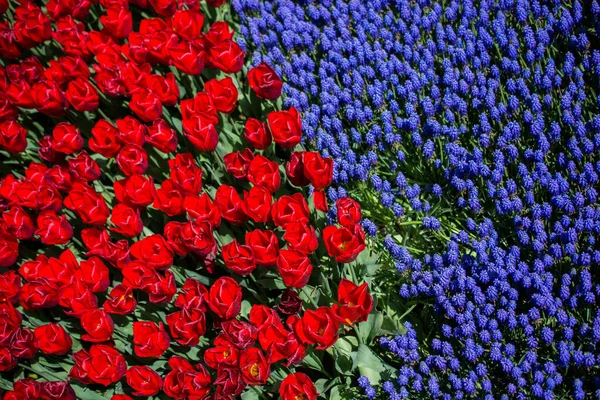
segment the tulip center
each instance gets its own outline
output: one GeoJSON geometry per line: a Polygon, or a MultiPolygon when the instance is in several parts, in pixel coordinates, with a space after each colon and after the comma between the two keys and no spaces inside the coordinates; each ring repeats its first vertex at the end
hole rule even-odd
{"type": "Polygon", "coordinates": [[[308,397],[304,394],[300,394],[294,398],[296,399],[294,400],[308,400],[308,397]]]}
{"type": "Polygon", "coordinates": [[[226,358],[230,355],[230,351],[229,350],[225,350],[223,353],[223,357],[226,358]]]}
{"type": "Polygon", "coordinates": [[[322,336],[325,330],[322,326],[321,328],[319,328],[317,332],[318,334],[318,335],[322,336]]]}
{"type": "Polygon", "coordinates": [[[338,247],[342,250],[345,250],[348,245],[349,245],[349,241],[343,241],[345,242],[341,242],[338,247]]]}
{"type": "Polygon", "coordinates": [[[257,364],[255,362],[250,368],[250,374],[254,377],[256,378],[259,374],[259,368],[257,364]]]}

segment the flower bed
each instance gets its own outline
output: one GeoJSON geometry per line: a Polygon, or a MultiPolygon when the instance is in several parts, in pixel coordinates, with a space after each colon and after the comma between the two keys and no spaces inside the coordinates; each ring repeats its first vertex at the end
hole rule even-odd
{"type": "Polygon", "coordinates": [[[406,335],[386,335],[380,342],[381,360],[395,369],[394,380],[371,371],[358,381],[368,397],[413,398],[583,398],[600,396],[599,367],[600,314],[598,310],[600,253],[598,249],[600,213],[598,202],[600,119],[598,108],[600,7],[597,1],[375,1],[339,0],[298,2],[287,0],[233,0],[232,4],[240,19],[240,43],[253,54],[253,63],[266,62],[287,78],[283,88],[284,105],[296,107],[303,115],[306,144],[335,159],[334,183],[328,194],[332,201],[349,193],[363,205],[363,227],[384,250],[384,265],[371,286],[385,315],[404,322],[406,335]]]}
{"type": "Polygon", "coordinates": [[[282,80],[268,64],[244,68],[245,53],[234,40],[231,16],[222,1],[192,2],[156,1],[51,1],[46,4],[0,2],[0,57],[0,156],[2,160],[0,188],[0,383],[3,399],[129,399],[135,397],[189,399],[263,398],[277,393],[284,399],[313,399],[335,386],[352,387],[335,354],[362,346],[379,332],[367,281],[373,276],[363,269],[370,263],[359,203],[347,196],[338,199],[331,215],[326,193],[333,179],[333,160],[300,146],[303,128],[300,115],[294,107],[281,107],[282,80]]]}

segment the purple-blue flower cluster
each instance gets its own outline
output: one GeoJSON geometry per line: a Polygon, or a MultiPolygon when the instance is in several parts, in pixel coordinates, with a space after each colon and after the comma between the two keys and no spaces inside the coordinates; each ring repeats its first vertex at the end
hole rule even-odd
{"type": "MultiPolygon", "coordinates": [[[[431,320],[422,321],[424,335],[408,324],[406,335],[381,339],[381,346],[391,354],[398,368],[398,377],[374,389],[365,377],[358,382],[369,397],[407,398],[413,395],[445,399],[478,398],[600,398],[600,209],[598,198],[600,166],[600,11],[599,1],[519,0],[482,1],[388,0],[302,0],[232,0],[241,22],[242,43],[255,52],[253,60],[269,62],[284,78],[284,103],[302,110],[306,140],[335,161],[335,184],[353,194],[367,184],[384,213],[374,212],[363,223],[367,234],[391,234],[381,240],[401,274],[400,297],[423,310],[434,309],[431,320]],[[407,225],[417,223],[428,246],[419,253],[394,239],[407,225]]],[[[327,193],[333,202],[340,194],[334,188],[327,193]]]]}

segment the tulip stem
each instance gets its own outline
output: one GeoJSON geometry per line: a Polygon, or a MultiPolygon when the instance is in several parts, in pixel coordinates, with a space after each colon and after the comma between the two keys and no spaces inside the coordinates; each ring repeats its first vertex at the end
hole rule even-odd
{"type": "Polygon", "coordinates": [[[403,318],[409,314],[417,305],[418,304],[413,304],[413,305],[397,319],[402,320],[403,320],[403,318]]]}
{"type": "Polygon", "coordinates": [[[96,110],[100,115],[101,117],[112,124],[114,122],[101,110],[103,109],[99,108],[96,110]]]}
{"type": "MultiPolygon", "coordinates": [[[[302,288],[302,291],[309,300],[314,307],[317,308],[318,308],[318,303],[317,305],[313,298],[311,294],[306,293],[305,289],[307,288],[306,286],[302,288]]],[[[314,294],[314,289],[313,292],[314,294]]]]}

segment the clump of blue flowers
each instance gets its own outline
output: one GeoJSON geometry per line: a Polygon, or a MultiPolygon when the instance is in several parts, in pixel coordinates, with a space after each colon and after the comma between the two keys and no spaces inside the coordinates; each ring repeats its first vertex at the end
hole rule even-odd
{"type": "MultiPolygon", "coordinates": [[[[335,161],[336,186],[354,193],[369,188],[361,200],[369,205],[363,225],[368,235],[379,235],[404,280],[399,289],[400,298],[436,313],[421,313],[419,325],[435,327],[425,334],[408,324],[406,334],[380,341],[398,367],[398,377],[375,388],[364,376],[358,383],[370,399],[378,395],[395,399],[417,396],[448,399],[475,398],[600,398],[600,246],[600,207],[598,201],[600,158],[600,10],[599,1],[517,0],[484,1],[384,0],[304,0],[232,0],[241,21],[242,44],[254,52],[254,62],[268,61],[285,77],[285,104],[302,110],[305,139],[335,161]],[[416,228],[428,247],[418,248],[405,239],[416,228]]],[[[340,191],[331,189],[328,196],[335,201],[340,191]]]]}

